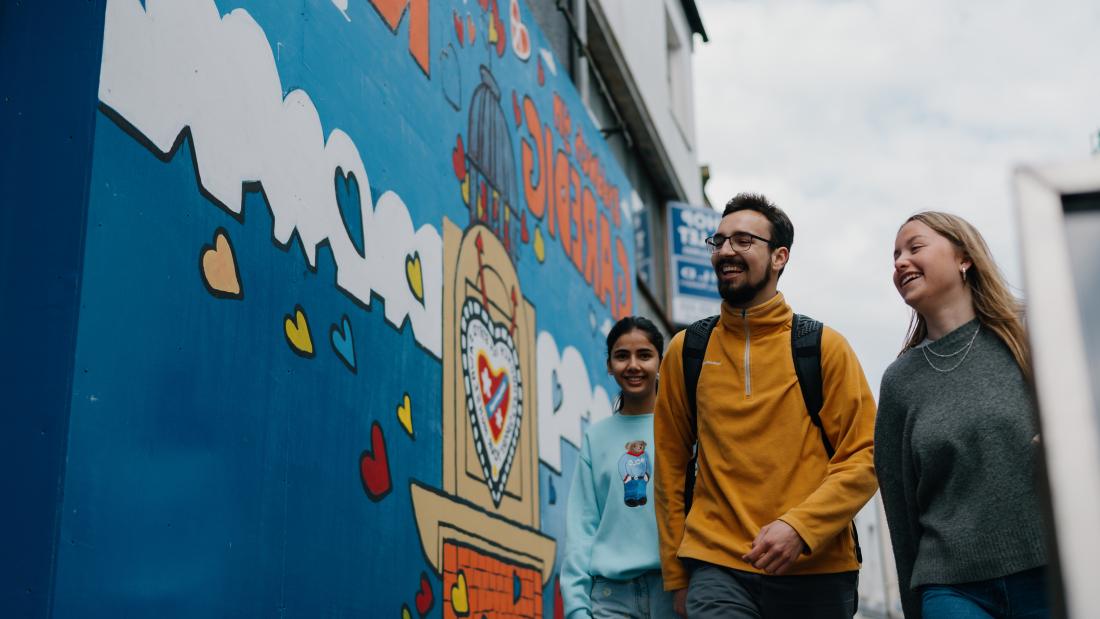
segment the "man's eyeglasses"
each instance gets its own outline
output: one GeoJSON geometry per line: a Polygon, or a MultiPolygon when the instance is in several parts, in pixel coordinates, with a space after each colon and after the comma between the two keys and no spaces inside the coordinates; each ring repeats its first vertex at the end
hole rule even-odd
{"type": "Polygon", "coordinates": [[[711,253],[717,253],[728,240],[730,242],[732,249],[743,251],[750,249],[755,239],[760,241],[771,247],[773,241],[747,232],[736,232],[732,236],[728,236],[717,234],[706,238],[705,242],[710,249],[711,253]]]}

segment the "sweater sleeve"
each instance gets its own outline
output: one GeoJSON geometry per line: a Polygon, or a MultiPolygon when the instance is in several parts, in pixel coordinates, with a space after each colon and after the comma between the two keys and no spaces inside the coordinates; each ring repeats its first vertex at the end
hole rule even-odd
{"type": "Polygon", "coordinates": [[[591,548],[600,522],[600,515],[595,493],[595,483],[591,461],[591,451],[588,436],[585,435],[581,451],[575,468],[566,511],[566,541],[560,583],[565,615],[569,619],[591,616],[591,593],[592,579],[589,569],[591,548]]]}
{"type": "Polygon", "coordinates": [[[685,478],[696,438],[696,430],[690,418],[684,384],[682,361],[682,350],[684,334],[681,330],[671,341],[660,368],[661,380],[654,414],[654,432],[655,452],[660,460],[660,466],[656,467],[655,484],[655,503],[664,586],[666,590],[677,590],[688,587],[689,575],[677,555],[684,534],[686,518],[684,498],[685,478]]]}
{"type": "Polygon", "coordinates": [[[873,465],[874,450],[873,443],[875,403],[859,362],[849,345],[838,333],[826,327],[822,337],[822,368],[823,404],[820,417],[836,453],[827,465],[826,475],[820,486],[801,503],[779,517],[797,531],[811,552],[849,526],[857,513],[873,495],[877,487],[873,465]]]}
{"type": "Polygon", "coordinates": [[[878,477],[892,545],[904,615],[909,619],[921,619],[921,603],[919,595],[911,589],[912,576],[921,529],[916,517],[915,497],[912,492],[916,481],[907,447],[906,433],[906,411],[893,395],[889,369],[883,379],[880,391],[880,407],[875,429],[875,468],[878,477]]]}

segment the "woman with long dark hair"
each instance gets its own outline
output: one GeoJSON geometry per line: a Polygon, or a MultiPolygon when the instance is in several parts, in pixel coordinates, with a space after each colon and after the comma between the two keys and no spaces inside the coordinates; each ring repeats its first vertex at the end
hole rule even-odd
{"type": "Polygon", "coordinates": [[[567,505],[565,557],[560,578],[566,618],[599,617],[663,618],[673,616],[671,594],[663,590],[655,513],[651,499],[654,461],[653,448],[653,413],[664,338],[649,319],[631,316],[619,320],[607,335],[607,369],[621,389],[615,415],[591,426],[584,436],[567,505]]]}
{"type": "Polygon", "coordinates": [[[962,218],[942,212],[923,212],[906,220],[895,240],[893,281],[902,299],[914,310],[904,349],[883,375],[875,435],[875,464],[890,531],[906,618],[1035,618],[1048,616],[1044,567],[1047,561],[1036,477],[1039,438],[1033,400],[1027,383],[1030,371],[1020,304],[1010,293],[980,233],[962,218]]]}

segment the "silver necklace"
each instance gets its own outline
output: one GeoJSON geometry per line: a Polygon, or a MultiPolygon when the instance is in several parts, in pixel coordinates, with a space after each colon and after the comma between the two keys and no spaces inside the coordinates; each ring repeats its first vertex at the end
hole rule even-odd
{"type": "Polygon", "coordinates": [[[954,371],[964,362],[972,347],[980,330],[981,324],[979,321],[978,326],[968,343],[963,347],[951,353],[943,354],[931,350],[931,343],[921,347],[925,359],[929,366],[938,372],[943,373],[948,373],[954,371]],[[930,351],[935,357],[946,358],[950,358],[962,353],[961,357],[957,363],[949,368],[941,368],[936,366],[928,355],[930,351]]]}

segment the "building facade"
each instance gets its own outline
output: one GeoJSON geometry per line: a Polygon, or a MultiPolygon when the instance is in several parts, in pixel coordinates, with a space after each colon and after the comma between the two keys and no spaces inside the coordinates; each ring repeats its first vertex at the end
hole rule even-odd
{"type": "Polygon", "coordinates": [[[615,386],[604,370],[604,336],[615,319],[633,313],[664,314],[661,270],[638,279],[637,241],[658,247],[664,202],[701,200],[690,94],[690,49],[704,32],[694,2],[564,2],[513,0],[312,0],[286,4],[251,0],[104,0],[50,11],[38,2],[9,6],[0,25],[6,62],[4,181],[11,217],[3,239],[4,324],[15,326],[8,341],[26,360],[9,375],[6,463],[5,495],[16,497],[0,599],[9,616],[332,616],[555,617],[566,497],[584,428],[610,414],[615,386]],[[655,227],[639,237],[634,221],[648,218],[655,227]]]}
{"type": "Polygon", "coordinates": [[[695,0],[560,0],[528,3],[558,56],[571,59],[567,67],[594,123],[599,127],[634,189],[629,202],[635,225],[636,272],[638,313],[652,317],[670,334],[678,327],[671,321],[668,265],[667,203],[672,202],[705,205],[703,170],[700,166],[694,114],[693,49],[708,38],[695,0]]]}

